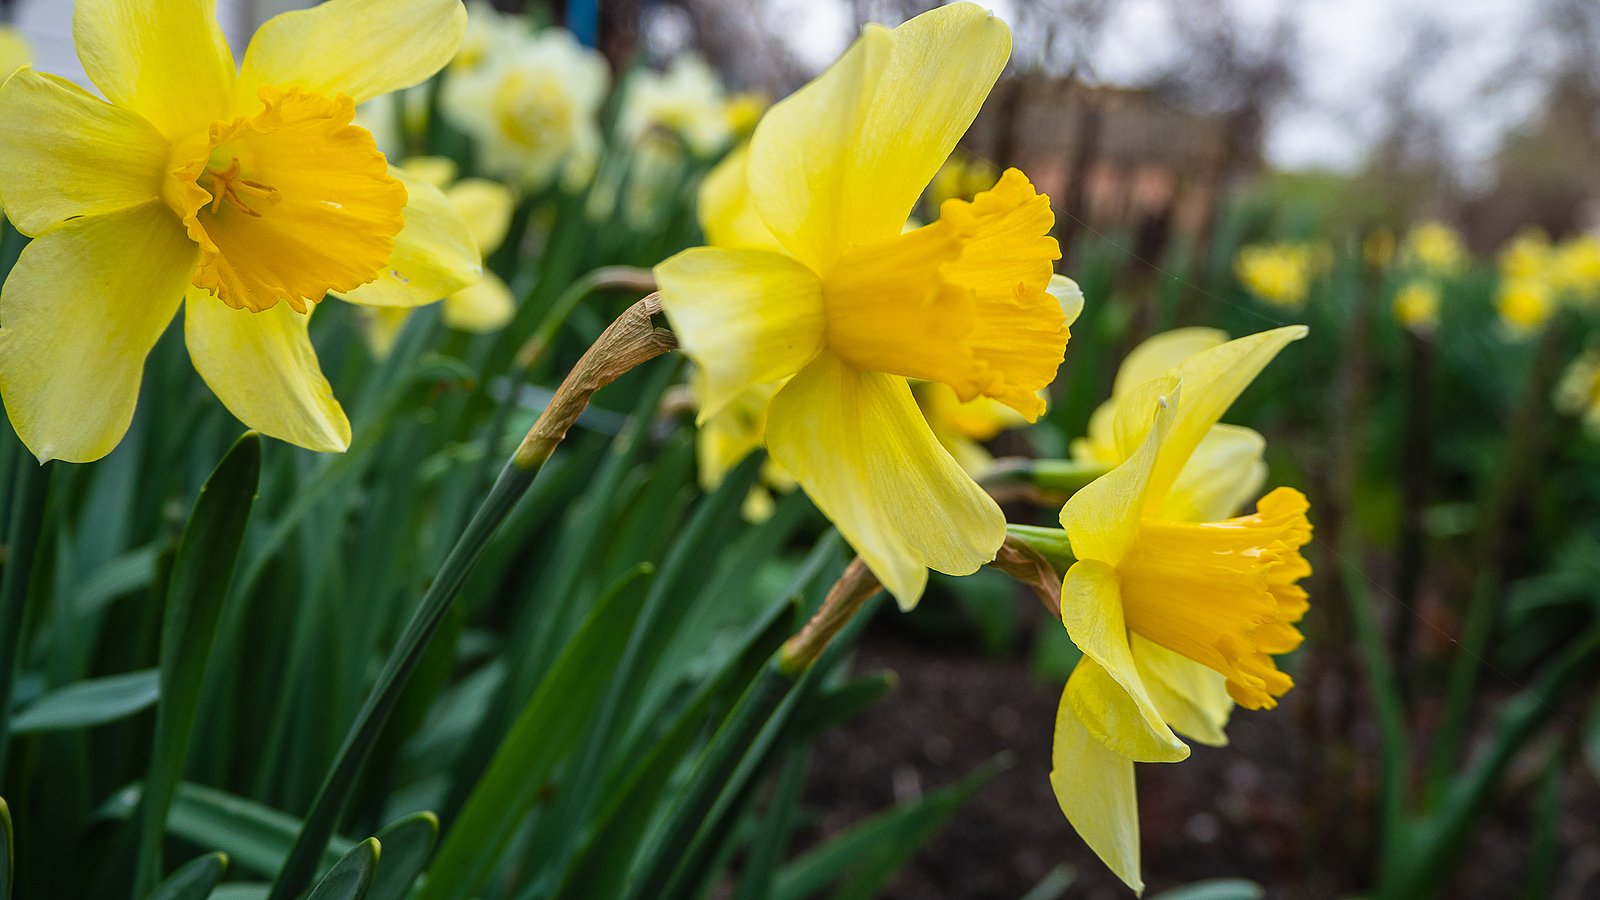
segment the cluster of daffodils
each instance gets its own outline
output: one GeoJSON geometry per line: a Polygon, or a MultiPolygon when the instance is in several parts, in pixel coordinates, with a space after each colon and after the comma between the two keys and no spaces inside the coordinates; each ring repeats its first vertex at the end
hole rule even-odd
{"type": "MultiPolygon", "coordinates": [[[[345,450],[351,431],[308,338],[311,314],[328,294],[364,307],[370,345],[381,356],[415,307],[441,300],[444,322],[467,331],[495,330],[514,316],[513,293],[482,264],[507,241],[519,196],[606,176],[598,114],[611,82],[604,61],[566,35],[451,0],[333,0],[268,21],[237,67],[216,20],[202,0],[78,0],[74,34],[98,96],[23,66],[0,89],[0,192],[15,228],[32,239],[0,293],[0,394],[19,436],[41,460],[93,461],[116,447],[134,412],[144,359],[180,309],[193,366],[224,404],[248,427],[312,450],[345,450]],[[444,118],[471,141],[470,165],[418,154],[435,92],[444,118]],[[446,68],[440,91],[406,92],[446,68]]],[[[953,152],[1009,59],[1011,31],[972,3],[952,3],[890,29],[871,25],[827,72],[775,106],[726,95],[710,69],[691,56],[624,82],[617,137],[635,150],[673,145],[703,163],[727,154],[703,182],[697,207],[707,241],[654,267],[663,312],[692,362],[701,481],[710,487],[753,450],[769,454],[746,515],[766,515],[776,491],[804,490],[903,609],[917,605],[932,571],[965,576],[994,561],[1014,531],[979,480],[994,463],[984,443],[1041,417],[1084,297],[1058,273],[1051,204],[1018,169],[999,170],[953,152]]],[[[1064,567],[1059,586],[1061,623],[1085,655],[1065,688],[1057,723],[1051,782],[1066,817],[1123,881],[1141,888],[1132,763],[1183,760],[1190,740],[1220,745],[1232,707],[1271,708],[1292,684],[1273,659],[1299,644],[1310,529],[1305,498],[1290,488],[1265,493],[1261,435],[1218,422],[1236,396],[1304,327],[1292,326],[1232,341],[1207,328],[1163,334],[1132,353],[1073,456],[1103,474],[1073,495],[1037,549],[1064,567]]],[[[1313,247],[1273,246],[1239,272],[1269,302],[1298,306],[1320,255],[1313,247]]]]}
{"type": "Polygon", "coordinates": [[[1496,297],[1496,307],[1501,323],[1510,335],[1522,337],[1538,333],[1562,305],[1592,309],[1600,300],[1600,239],[1592,235],[1581,235],[1553,245],[1542,231],[1530,230],[1518,234],[1501,251],[1498,262],[1500,279],[1496,297]]]}
{"type": "Polygon", "coordinates": [[[81,0],[75,7],[74,34],[80,59],[99,97],[59,78],[23,67],[0,86],[0,193],[13,226],[31,238],[0,294],[0,394],[19,437],[40,460],[92,461],[113,450],[131,422],[146,356],[182,306],[188,352],[202,378],[240,421],[263,433],[316,450],[343,450],[351,440],[349,423],[321,371],[306,329],[313,308],[329,292],[359,304],[403,308],[435,301],[477,281],[482,263],[466,226],[438,190],[390,167],[369,132],[353,124],[356,104],[425,81],[453,58],[466,27],[466,12],[456,0],[394,0],[379,10],[373,0],[336,0],[271,19],[257,32],[238,66],[208,3],[81,0]]]}
{"type": "Polygon", "coordinates": [[[440,106],[445,119],[473,139],[482,171],[528,190],[539,190],[558,180],[573,188],[586,184],[593,174],[603,147],[598,114],[611,86],[610,69],[602,55],[580,45],[570,32],[556,28],[531,30],[525,19],[498,13],[484,2],[472,4],[468,34],[445,77],[440,106]]]}
{"type": "Polygon", "coordinates": [[[1328,266],[1328,250],[1323,246],[1303,243],[1282,242],[1273,244],[1251,245],[1241,248],[1235,259],[1235,273],[1241,284],[1254,296],[1266,303],[1284,309],[1296,310],[1304,306],[1314,277],[1328,266]]]}
{"type": "MultiPolygon", "coordinates": [[[[931,570],[963,576],[994,560],[1009,532],[1005,515],[973,478],[989,464],[980,442],[1040,416],[1083,298],[1071,282],[1055,274],[1052,208],[1021,172],[1011,168],[971,190],[950,187],[931,224],[908,222],[916,203],[938,176],[1005,63],[1011,39],[1005,26],[973,5],[957,2],[890,30],[871,26],[825,74],[767,112],[750,141],[710,174],[698,206],[709,245],[682,252],[656,267],[663,308],[681,345],[694,361],[703,478],[713,483],[751,449],[766,447],[768,487],[797,486],[829,517],[878,580],[907,609],[918,603],[931,570]]],[[[1057,725],[1052,783],[1066,817],[1121,879],[1141,889],[1132,763],[1183,760],[1189,748],[1176,734],[1218,745],[1232,707],[1271,708],[1292,683],[1272,659],[1296,647],[1307,595],[1296,583],[1311,571],[1299,549],[1311,538],[1305,499],[1289,488],[1260,495],[1265,470],[1258,433],[1217,423],[1232,401],[1282,348],[1306,333],[1296,325],[1230,342],[1211,329],[1191,329],[1163,336],[1134,353],[1074,453],[1106,473],[1073,496],[1061,514],[1063,530],[1034,540],[1050,559],[1071,563],[1059,588],[1062,623],[1085,656],[1066,688],[1057,725]]]]}

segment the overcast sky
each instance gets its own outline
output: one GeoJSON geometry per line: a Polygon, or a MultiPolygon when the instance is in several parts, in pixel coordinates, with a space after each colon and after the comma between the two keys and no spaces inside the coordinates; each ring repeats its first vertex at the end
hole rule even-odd
{"type": "MultiPolygon", "coordinates": [[[[1501,90],[1486,100],[1482,91],[1520,61],[1512,56],[1528,44],[1507,38],[1530,29],[1528,4],[1517,0],[1229,0],[1246,21],[1266,25],[1286,10],[1300,25],[1303,90],[1270,125],[1267,151],[1274,164],[1294,168],[1317,166],[1348,168],[1357,164],[1383,125],[1373,98],[1403,59],[1417,20],[1437,20],[1449,40],[1449,49],[1434,65],[1417,67],[1427,75],[1418,86],[1419,98],[1448,121],[1447,138],[1458,157],[1469,162],[1487,157],[1505,129],[1525,120],[1538,99],[1525,90],[1501,90]]],[[[1088,51],[1097,76],[1109,83],[1138,84],[1163,67],[1176,50],[1177,41],[1166,11],[1174,0],[1118,0],[1100,41],[1088,51]]],[[[819,68],[835,57],[854,35],[845,0],[770,0],[770,15],[778,33],[789,34],[800,57],[819,68]]],[[[979,0],[1002,17],[1013,21],[1016,5],[1028,0],[979,0]]]]}

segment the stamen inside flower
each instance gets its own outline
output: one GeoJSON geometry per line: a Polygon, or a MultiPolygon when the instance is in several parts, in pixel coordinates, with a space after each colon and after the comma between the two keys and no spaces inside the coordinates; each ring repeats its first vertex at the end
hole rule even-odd
{"type": "Polygon", "coordinates": [[[824,278],[828,345],[835,353],[858,367],[947,384],[964,403],[982,395],[990,397],[1033,419],[1043,412],[1044,402],[1036,392],[1053,380],[1069,333],[1058,302],[1046,291],[1060,247],[1048,234],[1054,221],[1047,196],[1039,195],[1021,172],[1011,168],[991,190],[979,194],[973,201],[947,200],[936,223],[848,252],[824,278]]]}
{"type": "Polygon", "coordinates": [[[260,311],[285,301],[301,313],[330,291],[349,291],[375,279],[389,262],[395,236],[402,227],[407,192],[401,183],[389,175],[387,162],[366,130],[352,125],[354,106],[349,97],[330,98],[296,89],[283,92],[265,86],[259,95],[265,107],[253,117],[213,123],[205,137],[179,144],[164,197],[184,221],[188,234],[202,249],[192,282],[235,308],[260,311]]]}
{"type": "Polygon", "coordinates": [[[1308,502],[1299,491],[1280,487],[1259,500],[1257,513],[1215,523],[1145,520],[1131,549],[1118,568],[1128,629],[1219,672],[1227,678],[1227,689],[1235,701],[1248,708],[1272,708],[1293,683],[1289,676],[1278,670],[1271,656],[1292,651],[1303,639],[1295,624],[1307,611],[1306,592],[1296,583],[1312,571],[1299,549],[1311,540],[1311,526],[1307,518],[1308,502]]]}

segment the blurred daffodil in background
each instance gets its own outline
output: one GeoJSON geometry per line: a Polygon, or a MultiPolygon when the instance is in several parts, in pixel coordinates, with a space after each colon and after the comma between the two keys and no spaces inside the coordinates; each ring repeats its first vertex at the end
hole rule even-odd
{"type": "Polygon", "coordinates": [[[1570,364],[1557,385],[1554,397],[1555,406],[1560,412],[1579,417],[1590,439],[1600,441],[1600,349],[1591,348],[1582,354],[1570,364]]]}
{"type": "Polygon", "coordinates": [[[1127,376],[1136,377],[1170,359],[1182,359],[1170,372],[1125,389],[1113,398],[1112,435],[1100,452],[1121,459],[1112,470],[1073,495],[1061,512],[1061,522],[1076,560],[1066,572],[1061,597],[1062,623],[1084,655],[1067,682],[1057,718],[1051,780],[1063,812],[1092,849],[1133,889],[1141,890],[1133,762],[1179,762],[1190,754],[1179,733],[1205,744],[1226,744],[1224,729],[1234,703],[1253,709],[1271,708],[1292,683],[1271,658],[1294,649],[1302,639],[1295,625],[1307,609],[1306,593],[1296,583],[1311,572],[1299,549],[1311,539],[1305,498],[1294,489],[1278,488],[1261,497],[1253,514],[1237,515],[1239,506],[1262,485],[1261,437],[1245,429],[1224,429],[1217,421],[1242,390],[1288,343],[1305,335],[1304,326],[1290,326],[1224,343],[1206,329],[1184,329],[1147,348],[1127,376]]]}
{"type": "Polygon", "coordinates": [[[1442,222],[1429,220],[1417,224],[1407,234],[1404,244],[1403,258],[1406,263],[1434,276],[1449,277],[1458,274],[1465,266],[1468,260],[1467,252],[1458,232],[1442,222]]]}
{"type": "Polygon", "coordinates": [[[1303,306],[1308,295],[1314,270],[1314,252],[1308,245],[1293,243],[1262,244],[1242,247],[1235,260],[1235,274],[1249,292],[1264,302],[1286,309],[1297,309],[1303,306]]]}
{"type": "Polygon", "coordinates": [[[446,79],[440,106],[448,121],[474,139],[482,171],[536,191],[558,180],[571,190],[584,186],[592,176],[602,147],[598,116],[611,82],[607,61],[594,50],[581,46],[570,32],[555,28],[531,33],[523,22],[483,7],[473,7],[474,22],[491,22],[482,26],[481,46],[446,79]]]}
{"type": "Polygon", "coordinates": [[[478,278],[478,259],[461,256],[463,227],[437,193],[393,175],[369,132],[352,125],[355,104],[428,79],[454,55],[465,27],[465,11],[456,0],[338,0],[271,19],[255,35],[238,70],[208,3],[191,0],[84,0],[75,6],[74,33],[80,59],[108,103],[61,79],[24,68],[0,90],[0,194],[17,229],[32,238],[0,296],[0,392],[18,434],[39,459],[95,460],[115,448],[133,416],[144,358],[183,303],[190,359],[214,392],[241,421],[266,434],[316,450],[343,450],[350,440],[349,424],[320,369],[307,332],[310,308],[329,291],[351,292],[385,277],[406,282],[412,289],[374,294],[373,302],[415,305],[436,299],[478,278]]]}
{"type": "Polygon", "coordinates": [[[21,33],[12,27],[0,25],[0,78],[10,75],[17,69],[32,62],[33,56],[31,45],[21,33]]]}
{"type": "MultiPolygon", "coordinates": [[[[511,190],[499,182],[477,177],[457,179],[458,168],[451,159],[440,157],[414,157],[401,168],[410,176],[442,192],[449,205],[466,225],[480,256],[487,257],[499,249],[507,235],[515,201],[511,190]]],[[[447,296],[441,306],[443,322],[450,328],[474,334],[492,333],[503,327],[515,314],[515,301],[506,283],[492,272],[485,270],[479,280],[447,296]]],[[[403,306],[370,306],[364,310],[369,344],[378,356],[386,355],[413,310],[403,306]]]]}
{"type": "Polygon", "coordinates": [[[929,186],[927,194],[931,212],[936,213],[945,201],[950,199],[971,200],[979,193],[991,189],[999,179],[1001,172],[993,163],[971,155],[958,148],[938,171],[929,186]]]}
{"type": "MultiPolygon", "coordinates": [[[[729,113],[729,102],[721,81],[704,59],[695,54],[685,54],[675,59],[664,72],[642,67],[630,73],[623,90],[618,127],[623,140],[636,145],[652,137],[667,135],[679,140],[697,157],[709,157],[725,149],[732,140],[735,132],[729,113]]],[[[747,116],[750,111],[746,106],[740,113],[747,116]]]]}
{"type": "Polygon", "coordinates": [[[991,560],[1005,536],[999,508],[941,447],[915,405],[908,378],[947,383],[963,401],[987,395],[1034,419],[1045,405],[1036,393],[1053,379],[1069,334],[1059,304],[1046,290],[1059,249],[1048,233],[1053,222],[1049,203],[1014,169],[973,202],[949,201],[935,224],[901,234],[910,211],[976,114],[1010,53],[1010,29],[974,4],[958,3],[923,14],[892,30],[872,25],[826,73],[767,112],[751,141],[746,176],[751,202],[779,249],[704,247],[675,255],[655,269],[664,308],[682,345],[703,373],[702,419],[710,418],[751,386],[788,380],[773,398],[767,421],[767,450],[802,486],[904,607],[916,603],[930,569],[965,575],[991,560]]]}
{"type": "Polygon", "coordinates": [[[1546,281],[1538,277],[1517,277],[1501,281],[1496,296],[1496,309],[1501,323],[1512,337],[1523,337],[1533,334],[1543,327],[1557,308],[1555,295],[1546,281]]]}
{"type": "Polygon", "coordinates": [[[1404,283],[1396,293],[1392,302],[1394,316],[1401,325],[1411,331],[1421,334],[1429,333],[1437,328],[1440,312],[1440,289],[1431,279],[1415,278],[1404,283]]]}

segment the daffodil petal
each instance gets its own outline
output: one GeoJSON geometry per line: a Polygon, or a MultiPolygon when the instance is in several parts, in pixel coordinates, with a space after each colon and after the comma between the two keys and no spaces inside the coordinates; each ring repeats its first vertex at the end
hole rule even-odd
{"type": "Polygon", "coordinates": [[[288,304],[280,304],[259,313],[236,309],[198,289],[190,289],[185,308],[185,338],[194,367],[230,412],[247,426],[262,433],[311,450],[339,453],[348,448],[351,435],[349,422],[321,370],[308,333],[309,314],[296,313],[288,304]]]}
{"type": "Polygon", "coordinates": [[[503,280],[487,270],[479,281],[450,295],[443,304],[443,320],[449,328],[476,334],[491,333],[505,326],[514,316],[516,305],[510,290],[503,280]]]}
{"type": "MultiPolygon", "coordinates": [[[[1290,343],[1305,336],[1309,331],[1304,325],[1291,325],[1236,339],[1188,357],[1173,372],[1183,384],[1184,404],[1174,419],[1160,457],[1150,479],[1150,498],[1163,497],[1199,443],[1237,397],[1279,352],[1290,343]]],[[[1117,421],[1118,446],[1127,451],[1140,442],[1148,431],[1153,411],[1143,403],[1124,406],[1119,402],[1117,421]]]]}
{"type": "Polygon", "coordinates": [[[112,104],[140,114],[171,140],[204,133],[211,123],[228,117],[236,75],[233,57],[215,15],[215,0],[75,0],[73,30],[78,56],[89,78],[112,104]]]}
{"type": "Polygon", "coordinates": [[[1085,653],[1067,686],[1066,697],[1084,725],[1104,746],[1136,762],[1172,762],[1187,758],[1190,749],[1170,730],[1141,678],[1130,647],[1116,571],[1101,563],[1090,560],[1074,563],[1064,579],[1061,601],[1062,620],[1072,640],[1085,653]]]}
{"type": "Polygon", "coordinates": [[[1059,806],[1073,828],[1102,861],[1136,893],[1143,891],[1134,768],[1132,761],[1108,749],[1082,725],[1064,693],[1057,714],[1053,743],[1050,782],[1059,806]]]}
{"type": "Polygon", "coordinates": [[[1129,403],[1144,405],[1159,413],[1147,430],[1144,442],[1120,464],[1073,494],[1061,511],[1060,522],[1067,532],[1075,554],[1079,560],[1095,560],[1113,567],[1120,563],[1136,536],[1148,489],[1150,476],[1160,453],[1178,401],[1179,386],[1177,379],[1170,376],[1145,383],[1129,403]]]}
{"type": "Polygon", "coordinates": [[[0,134],[0,196],[5,196],[6,212],[21,233],[36,236],[51,226],[70,218],[100,215],[143,204],[159,197],[170,150],[167,140],[141,117],[101,101],[66,80],[24,68],[0,86],[0,120],[6,123],[0,134]]]}
{"type": "Polygon", "coordinates": [[[720,247],[737,247],[776,250],[781,247],[761,218],[753,203],[748,183],[749,148],[747,143],[730,152],[704,179],[698,195],[698,214],[708,245],[720,247]]]}
{"type": "Polygon", "coordinates": [[[1234,517],[1248,503],[1261,495],[1267,473],[1263,457],[1266,442],[1259,433],[1244,427],[1219,424],[1207,432],[1156,509],[1156,515],[1164,519],[1194,522],[1214,522],[1234,517]]]}
{"type": "Polygon", "coordinates": [[[309,9],[282,13],[263,24],[249,44],[241,71],[236,102],[247,112],[254,109],[257,88],[263,84],[285,89],[296,85],[329,96],[346,93],[358,103],[418,84],[436,74],[456,53],[466,32],[467,12],[460,0],[328,0],[309,9]]]}
{"type": "Polygon", "coordinates": [[[929,568],[955,575],[969,574],[993,559],[1005,536],[1005,518],[994,501],[965,474],[935,438],[918,409],[904,378],[854,369],[830,353],[823,353],[798,373],[773,399],[767,426],[767,442],[772,458],[792,474],[904,609],[912,607],[921,596],[929,568]]]}
{"type": "Polygon", "coordinates": [[[389,264],[375,280],[348,292],[336,292],[342,299],[362,305],[391,307],[414,307],[428,304],[444,298],[478,281],[483,273],[479,249],[467,225],[444,193],[398,167],[390,167],[389,173],[404,184],[407,194],[403,228],[395,238],[389,264]]]}
{"type": "Polygon", "coordinates": [[[507,235],[515,200],[510,190],[503,184],[483,178],[467,178],[457,182],[446,190],[446,196],[465,224],[483,255],[493,254],[501,245],[507,235]]]}
{"type": "Polygon", "coordinates": [[[1046,287],[1046,291],[1057,300],[1065,319],[1065,325],[1072,326],[1082,313],[1085,299],[1082,290],[1074,280],[1063,275],[1053,273],[1046,287]]]}
{"type": "Polygon", "coordinates": [[[751,142],[750,181],[754,202],[770,230],[794,256],[821,272],[846,249],[898,234],[916,201],[970,125],[1009,57],[1012,36],[1004,23],[972,3],[957,3],[920,15],[891,31],[871,24],[845,54],[819,78],[766,112],[751,142]]]}
{"type": "Polygon", "coordinates": [[[144,360],[175,314],[199,253],[174,215],[158,200],[103,216],[71,220],[43,234],[24,249],[0,294],[0,393],[18,435],[37,458],[85,462],[101,458],[115,448],[130,423],[136,404],[144,360]]]}
{"type": "Polygon", "coordinates": [[[780,380],[800,370],[822,349],[825,324],[820,282],[810,270],[784,255],[748,249],[694,248],[669,258],[654,269],[664,311],[681,346],[703,371],[700,416],[704,420],[752,385],[780,380]]]}
{"type": "Polygon", "coordinates": [[[1226,690],[1226,677],[1210,668],[1136,634],[1130,634],[1129,642],[1141,679],[1162,717],[1177,733],[1209,746],[1226,746],[1228,740],[1224,730],[1235,705],[1226,690]]]}
{"type": "Polygon", "coordinates": [[[1156,334],[1137,345],[1127,356],[1119,368],[1114,381],[1112,394],[1114,398],[1123,395],[1143,382],[1168,374],[1190,357],[1221,345],[1227,341],[1226,333],[1218,329],[1199,327],[1185,327],[1156,334]]]}

